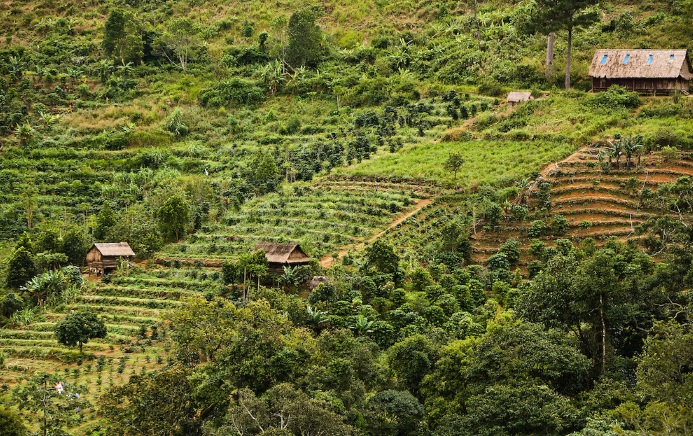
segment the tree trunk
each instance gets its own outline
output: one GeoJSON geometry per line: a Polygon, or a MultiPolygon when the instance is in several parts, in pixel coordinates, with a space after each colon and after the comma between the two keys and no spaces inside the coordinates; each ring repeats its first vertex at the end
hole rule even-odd
{"type": "Polygon", "coordinates": [[[567,51],[566,70],[565,85],[565,89],[571,89],[571,82],[570,78],[571,70],[571,65],[572,43],[572,25],[568,29],[567,51]]]}
{"type": "Polygon", "coordinates": [[[80,355],[84,353],[82,353],[83,347],[83,343],[80,341],[78,342],[79,346],[80,355]]]}
{"type": "Polygon", "coordinates": [[[42,402],[43,408],[43,436],[47,436],[47,415],[46,411],[47,405],[47,390],[48,392],[47,382],[45,378],[44,381],[44,385],[42,402]]]}
{"type": "Polygon", "coordinates": [[[548,36],[547,46],[546,61],[546,66],[545,75],[550,76],[552,71],[552,67],[554,55],[555,32],[550,32],[548,36]]]}
{"type": "Polygon", "coordinates": [[[606,354],[606,328],[603,309],[603,294],[600,294],[600,306],[599,310],[600,316],[602,333],[601,342],[602,347],[601,370],[601,374],[605,374],[606,354]]]}

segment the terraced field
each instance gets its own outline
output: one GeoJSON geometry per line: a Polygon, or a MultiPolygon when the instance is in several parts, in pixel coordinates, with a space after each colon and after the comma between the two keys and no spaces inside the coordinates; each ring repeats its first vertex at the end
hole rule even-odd
{"type": "Polygon", "coordinates": [[[362,243],[387,226],[398,217],[414,209],[419,201],[432,195],[438,190],[432,185],[420,185],[413,183],[393,183],[353,179],[340,181],[324,180],[311,185],[295,185],[280,193],[272,194],[244,204],[239,211],[227,213],[218,224],[207,226],[183,243],[169,246],[159,253],[158,262],[163,263],[175,261],[208,266],[219,266],[224,260],[236,258],[240,253],[252,250],[256,243],[261,241],[282,242],[297,242],[313,257],[317,258],[339,252],[342,247],[362,243]]]}
{"type": "MultiPolygon", "coordinates": [[[[125,383],[131,375],[159,368],[167,363],[169,348],[166,328],[161,321],[163,312],[179,306],[181,297],[207,292],[218,292],[222,286],[218,273],[199,269],[175,269],[158,267],[147,270],[136,266],[130,272],[114,274],[108,283],[98,282],[89,283],[83,293],[67,304],[63,304],[45,311],[39,318],[28,324],[0,330],[0,353],[5,354],[5,367],[0,374],[0,384],[10,386],[35,373],[46,371],[63,375],[66,381],[88,386],[91,400],[109,386],[125,383]],[[84,356],[80,356],[78,351],[58,344],[53,333],[55,323],[72,311],[85,309],[97,313],[106,324],[108,331],[107,338],[93,340],[84,345],[84,356]]],[[[89,422],[97,418],[92,409],[86,417],[89,422]]]]}
{"type": "MultiPolygon", "coordinates": [[[[650,218],[663,215],[679,216],[658,203],[656,196],[657,189],[665,183],[675,183],[680,177],[693,175],[693,162],[689,154],[679,153],[678,158],[666,160],[660,153],[653,153],[643,156],[640,167],[627,169],[624,161],[620,161],[620,168],[615,166],[606,174],[602,169],[597,157],[598,149],[582,149],[564,160],[545,169],[540,180],[536,182],[528,194],[530,207],[537,207],[536,199],[532,200],[536,193],[538,184],[544,181],[551,184],[550,197],[551,208],[544,218],[548,225],[552,216],[561,215],[567,219],[569,229],[565,235],[547,234],[539,237],[551,247],[556,239],[567,238],[577,242],[589,237],[596,240],[597,246],[613,236],[621,240],[637,238],[635,231],[637,226],[650,218]]],[[[473,258],[475,262],[482,262],[497,251],[500,245],[510,238],[516,238],[521,242],[522,264],[530,260],[528,230],[533,217],[521,223],[504,221],[499,228],[482,232],[473,237],[473,258]]],[[[691,221],[691,216],[684,216],[685,221],[691,221]]]]}

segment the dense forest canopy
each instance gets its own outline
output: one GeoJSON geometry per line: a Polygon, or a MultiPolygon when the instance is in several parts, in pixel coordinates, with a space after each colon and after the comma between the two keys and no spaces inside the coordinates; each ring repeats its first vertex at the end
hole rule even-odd
{"type": "Polygon", "coordinates": [[[0,434],[151,435],[497,435],[690,434],[693,423],[692,247],[693,243],[693,102],[685,91],[655,96],[616,86],[594,93],[588,69],[596,48],[692,49],[693,1],[427,1],[286,1],[26,0],[0,3],[0,427],[0,434]],[[119,256],[113,270],[86,260],[87,251],[97,242],[128,242],[137,257],[119,256]],[[299,244],[312,261],[294,264],[272,260],[259,248],[282,243],[299,244]],[[507,93],[522,90],[529,100],[508,106],[507,93]]]}

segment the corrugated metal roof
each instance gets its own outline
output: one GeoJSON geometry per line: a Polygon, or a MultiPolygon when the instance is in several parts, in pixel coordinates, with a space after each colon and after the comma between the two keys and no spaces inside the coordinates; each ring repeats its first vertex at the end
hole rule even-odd
{"type": "Polygon", "coordinates": [[[673,79],[681,77],[689,81],[692,77],[690,62],[686,50],[660,50],[638,49],[605,49],[596,51],[589,71],[590,77],[611,79],[622,78],[650,78],[654,79],[661,78],[673,79]]]}
{"type": "Polygon", "coordinates": [[[261,250],[265,252],[268,262],[275,263],[304,263],[309,261],[310,259],[302,250],[298,244],[284,243],[276,243],[262,242],[255,245],[255,250],[261,250]]]}
{"type": "Polygon", "coordinates": [[[92,247],[96,247],[103,256],[121,256],[125,257],[134,256],[136,255],[127,242],[121,242],[117,243],[95,243],[92,247]]]}

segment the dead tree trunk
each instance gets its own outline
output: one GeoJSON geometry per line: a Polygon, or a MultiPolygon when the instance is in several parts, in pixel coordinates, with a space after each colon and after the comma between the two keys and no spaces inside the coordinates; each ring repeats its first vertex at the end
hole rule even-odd
{"type": "Polygon", "coordinates": [[[550,32],[548,36],[547,47],[546,60],[546,64],[545,75],[550,76],[552,72],[552,68],[554,55],[555,32],[550,32]]]}

